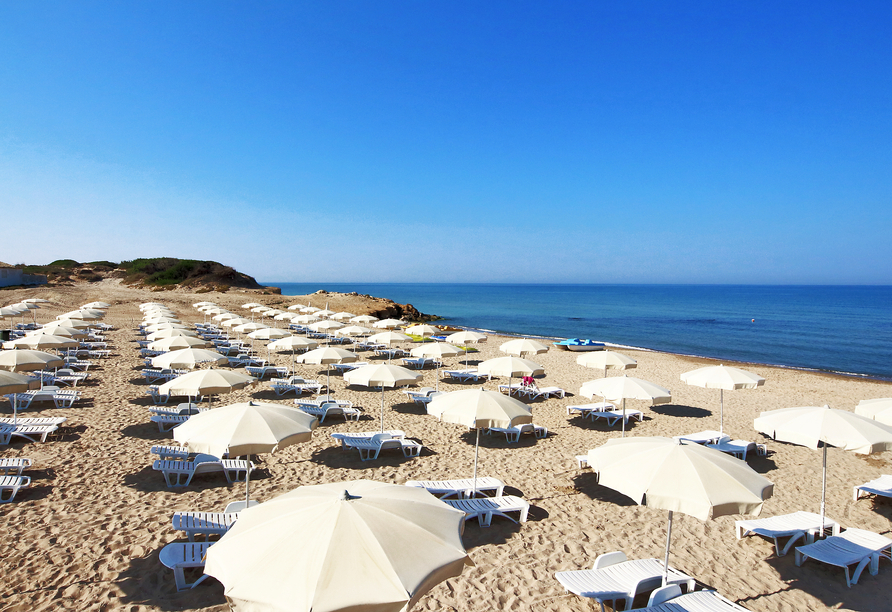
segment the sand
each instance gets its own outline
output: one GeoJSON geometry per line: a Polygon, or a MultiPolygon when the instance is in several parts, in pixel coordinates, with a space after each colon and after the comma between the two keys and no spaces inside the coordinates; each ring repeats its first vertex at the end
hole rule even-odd
{"type": "MultiPolygon", "coordinates": [[[[8,290],[0,294],[5,304],[34,296],[53,300],[37,313],[39,322],[94,299],[113,303],[106,320],[118,328],[109,334],[114,353],[93,368],[81,402],[71,408],[31,408],[24,416],[67,416],[65,429],[45,443],[16,443],[0,449],[0,457],[31,457],[33,486],[20,492],[15,502],[0,506],[3,537],[0,541],[0,610],[227,610],[222,585],[211,578],[192,591],[176,592],[172,572],[158,563],[158,551],[167,543],[185,539],[171,527],[170,516],[175,510],[218,510],[243,494],[243,484],[228,486],[222,475],[202,476],[184,490],[171,490],[151,467],[150,445],[171,439],[150,422],[134,329],[141,316],[137,307],[142,301],[164,301],[188,322],[201,320],[190,304],[207,299],[234,310],[247,301],[286,306],[296,299],[237,292],[200,294],[141,291],[106,282],[68,288],[8,290]]],[[[549,438],[508,444],[503,436],[483,437],[479,474],[499,478],[532,504],[528,522],[518,525],[497,517],[486,530],[468,521],[463,539],[476,566],[434,588],[416,607],[421,610],[596,610],[595,603],[565,592],[553,576],[556,571],[589,567],[599,553],[622,549],[630,558],[662,557],[667,513],[634,505],[628,498],[596,485],[593,474],[578,469],[574,457],[619,435],[617,429],[567,416],[565,406],[589,401],[576,395],[582,382],[604,375],[577,365],[574,353],[552,350],[534,358],[548,373],[538,384],[566,388],[567,398],[533,402],[534,422],[549,428],[549,438]]],[[[792,554],[777,559],[770,541],[757,537],[735,540],[733,515],[708,522],[677,514],[670,563],[752,611],[889,609],[884,586],[892,571],[884,562],[877,577],[865,572],[857,586],[847,590],[841,569],[810,562],[797,568],[792,554]]],[[[306,484],[365,478],[388,482],[471,476],[474,437],[460,426],[440,423],[397,391],[386,391],[386,427],[402,430],[425,445],[421,457],[407,460],[397,453],[363,464],[356,453],[341,450],[330,433],[377,428],[380,392],[346,387],[340,376],[331,377],[334,393],[369,410],[361,422],[325,421],[310,442],[257,458],[263,469],[252,480],[252,494],[262,501],[306,484]]],[[[752,421],[763,410],[823,404],[852,411],[860,399],[892,396],[888,383],[757,365],[746,366],[767,379],[763,388],[725,393],[725,431],[736,438],[768,443],[768,456],[749,458],[750,465],[775,483],[775,495],[764,504],[763,516],[819,510],[821,452],[767,440],[753,430],[752,421]]],[[[639,361],[632,374],[672,389],[674,403],[651,408],[632,401],[627,406],[645,410],[646,419],[629,427],[632,436],[678,435],[718,427],[718,391],[685,386],[678,375],[712,361],[651,352],[623,351],[639,361]]],[[[830,449],[827,514],[842,524],[889,535],[892,506],[888,500],[852,500],[852,487],[889,472],[890,452],[866,457],[830,449]]],[[[293,396],[279,398],[266,383],[221,398],[226,403],[253,398],[290,404],[293,396]]],[[[314,296],[315,305],[363,313],[362,298],[314,296]]],[[[471,361],[497,356],[502,339],[492,336],[471,361]]],[[[324,381],[324,369],[298,365],[298,372],[324,381]]],[[[424,370],[423,386],[435,386],[436,370],[424,370]]],[[[440,390],[462,389],[465,385],[442,381],[440,390]]]]}

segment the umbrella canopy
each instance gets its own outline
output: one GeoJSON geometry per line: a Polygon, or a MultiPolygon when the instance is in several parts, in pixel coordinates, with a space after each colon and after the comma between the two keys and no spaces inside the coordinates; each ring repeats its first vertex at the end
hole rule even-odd
{"type": "Polygon", "coordinates": [[[577,364],[590,368],[604,370],[606,376],[607,370],[612,369],[625,370],[637,367],[637,361],[620,353],[608,350],[598,351],[586,352],[579,355],[576,360],[577,364]]]}
{"type": "Polygon", "coordinates": [[[157,368],[190,369],[194,368],[201,364],[224,365],[228,363],[227,357],[215,351],[199,348],[185,348],[165,353],[155,357],[151,361],[152,365],[157,368]]]}
{"type": "Polygon", "coordinates": [[[34,336],[26,336],[3,344],[3,348],[22,348],[36,350],[72,348],[79,346],[79,342],[72,338],[50,335],[36,335],[34,336]]]}
{"type": "Polygon", "coordinates": [[[47,323],[43,325],[43,328],[57,327],[60,326],[78,329],[86,329],[90,327],[90,323],[79,319],[59,319],[47,323]]]}
{"type": "Polygon", "coordinates": [[[282,321],[287,320],[291,320],[297,315],[292,312],[281,312],[275,316],[274,320],[282,321]]]}
{"type": "Polygon", "coordinates": [[[370,315],[359,315],[350,319],[350,322],[361,324],[368,324],[373,323],[379,320],[378,318],[370,315]]]}
{"type": "Polygon", "coordinates": [[[198,337],[197,333],[193,331],[184,329],[163,329],[156,332],[153,332],[147,335],[146,339],[151,342],[162,339],[179,336],[198,337]]]}
{"type": "Polygon", "coordinates": [[[302,325],[306,325],[320,320],[320,318],[314,315],[310,314],[303,315],[299,315],[292,318],[292,323],[302,325]]]}
{"type": "Polygon", "coordinates": [[[345,325],[336,321],[328,320],[323,320],[311,324],[307,327],[313,331],[318,332],[322,332],[339,329],[346,326],[345,325]]]}
{"type": "Polygon", "coordinates": [[[276,340],[291,337],[293,335],[282,329],[266,327],[249,333],[247,337],[252,339],[269,340],[276,340]]]}
{"type": "Polygon", "coordinates": [[[257,313],[261,313],[272,309],[270,307],[262,305],[260,305],[250,309],[251,312],[257,313]]]}
{"type": "Polygon", "coordinates": [[[26,336],[48,335],[71,338],[79,338],[89,335],[84,330],[61,326],[54,326],[39,329],[28,332],[26,336]]]}
{"type": "Polygon", "coordinates": [[[165,395],[198,397],[204,395],[212,395],[228,393],[256,382],[255,378],[241,373],[229,370],[208,369],[206,370],[199,370],[185,374],[165,383],[159,387],[159,393],[165,395]]]}
{"type": "MultiPolygon", "coordinates": [[[[31,389],[35,389],[41,387],[41,380],[28,376],[22,375],[17,373],[0,370],[0,395],[7,395],[21,393],[31,389]]],[[[11,398],[14,412],[13,423],[17,423],[17,398],[14,396],[11,398]]]]}
{"type": "Polygon", "coordinates": [[[759,514],[764,500],[773,494],[773,484],[742,461],[721,452],[696,444],[686,444],[670,438],[641,438],[612,439],[602,446],[588,451],[588,463],[598,475],[598,483],[626,495],[641,505],[669,511],[664,571],[667,572],[673,514],[677,511],[705,520],[730,514],[759,514]]]}
{"type": "Polygon", "coordinates": [[[439,371],[442,359],[446,357],[450,357],[462,354],[465,351],[448,343],[438,342],[426,343],[411,349],[410,354],[415,357],[429,357],[435,359],[437,370],[437,381],[436,390],[439,391],[439,371]]]}
{"type": "Polygon", "coordinates": [[[338,312],[332,315],[331,315],[330,319],[341,321],[342,320],[347,320],[351,319],[356,316],[352,313],[341,311],[343,312],[338,312]]]}
{"type": "MultiPolygon", "coordinates": [[[[218,321],[225,321],[233,319],[243,319],[237,315],[232,313],[224,311],[213,316],[211,320],[218,321]]],[[[251,321],[248,319],[244,319],[244,321],[251,321]]]]}
{"type": "Polygon", "coordinates": [[[892,425],[892,398],[882,398],[878,399],[861,400],[855,410],[855,414],[876,420],[886,425],[892,425]]]}
{"type": "Polygon", "coordinates": [[[411,337],[405,334],[398,332],[388,331],[390,332],[380,332],[369,337],[369,342],[388,345],[389,346],[395,343],[406,342],[412,342],[413,340],[411,337]]]}
{"type": "Polygon", "coordinates": [[[64,360],[56,355],[40,351],[30,350],[11,350],[7,351],[0,351],[0,369],[14,372],[39,370],[47,368],[56,368],[64,366],[64,360]]]}
{"type": "Polygon", "coordinates": [[[36,304],[45,303],[50,303],[50,300],[48,300],[40,298],[30,298],[22,300],[22,302],[27,303],[38,303],[36,304]]]}
{"type": "Polygon", "coordinates": [[[307,612],[332,612],[342,610],[373,612],[400,612],[408,609],[436,584],[460,574],[465,565],[472,565],[461,543],[462,514],[423,489],[361,480],[301,487],[243,512],[234,526],[208,550],[205,573],[218,579],[225,587],[224,593],[237,609],[307,612]]]}
{"type": "Polygon", "coordinates": [[[361,336],[370,334],[372,330],[368,328],[356,325],[352,325],[344,327],[335,330],[334,334],[340,336],[361,336]]]}
{"type": "Polygon", "coordinates": [[[433,326],[425,324],[417,324],[411,326],[406,329],[406,333],[424,337],[428,337],[440,334],[441,330],[433,326]]]}
{"type": "Polygon", "coordinates": [[[671,402],[671,391],[648,381],[624,375],[620,377],[604,378],[586,382],[581,386],[580,394],[588,398],[598,395],[609,401],[623,401],[623,420],[622,434],[624,438],[625,428],[625,399],[633,399],[650,401],[652,405],[667,403],[671,402]]]}
{"type": "MultiPolygon", "coordinates": [[[[224,453],[235,456],[274,452],[290,445],[309,441],[318,422],[316,418],[297,409],[279,404],[250,402],[232,404],[210,411],[206,411],[193,416],[173,430],[174,439],[189,447],[191,451],[222,457],[224,453]]],[[[247,471],[245,507],[249,507],[250,497],[250,470],[247,471]]]]}
{"type": "Polygon", "coordinates": [[[472,343],[486,342],[487,336],[481,333],[480,332],[466,331],[455,332],[446,337],[446,341],[452,344],[461,345],[472,343]]]}
{"type": "Polygon", "coordinates": [[[200,301],[202,302],[195,303],[191,306],[198,308],[206,306],[215,306],[217,305],[213,302],[205,301],[200,301]]]}
{"type": "MultiPolygon", "coordinates": [[[[231,326],[236,333],[250,333],[259,330],[268,328],[268,326],[264,324],[249,321],[248,323],[244,323],[236,326],[231,326]]],[[[224,325],[231,322],[231,320],[224,323],[224,325]]]]}
{"type": "Polygon", "coordinates": [[[57,319],[69,318],[74,319],[78,318],[85,320],[95,320],[100,319],[106,314],[102,311],[96,310],[76,310],[56,316],[57,319]]]}
{"type": "Polygon", "coordinates": [[[108,309],[111,305],[107,303],[99,301],[95,301],[83,305],[81,308],[86,308],[90,309],[94,308],[99,309],[108,309]]]}
{"type": "Polygon", "coordinates": [[[476,429],[473,477],[474,484],[472,492],[476,494],[476,484],[479,449],[479,438],[481,429],[494,427],[501,428],[508,428],[516,425],[532,423],[532,413],[528,406],[516,399],[498,392],[481,389],[471,389],[447,393],[433,398],[427,405],[427,413],[436,416],[442,421],[463,425],[476,429]]]}
{"type": "Polygon", "coordinates": [[[206,348],[212,346],[212,343],[197,337],[185,336],[176,336],[168,338],[162,339],[151,342],[147,347],[149,350],[166,352],[189,348],[206,348]]]}
{"type": "Polygon", "coordinates": [[[300,312],[305,313],[315,313],[320,311],[323,309],[316,307],[312,306],[300,307],[300,312]]]}
{"type": "Polygon", "coordinates": [[[276,340],[266,345],[272,350],[285,352],[290,351],[303,350],[316,348],[319,344],[315,341],[307,338],[290,335],[276,340]]]}
{"type": "Polygon", "coordinates": [[[826,405],[822,407],[798,407],[762,412],[760,416],[754,420],[754,429],[774,439],[816,449],[823,443],[823,463],[821,507],[822,529],[824,524],[826,491],[827,459],[827,447],[830,445],[861,454],[868,454],[892,449],[892,428],[876,421],[847,411],[831,409],[826,405]]]}
{"type": "Polygon", "coordinates": [[[249,319],[241,317],[237,317],[235,318],[230,318],[222,322],[222,326],[231,328],[250,323],[253,322],[249,319]]]}
{"type": "Polygon", "coordinates": [[[303,308],[304,308],[304,306],[300,304],[296,304],[294,305],[288,306],[287,310],[294,311],[298,311],[303,308]]]}
{"type": "Polygon", "coordinates": [[[509,377],[509,388],[514,377],[535,376],[544,375],[544,368],[535,362],[511,356],[486,360],[478,365],[478,373],[483,375],[498,376],[505,376],[509,377]]]}
{"type": "Polygon", "coordinates": [[[373,323],[373,328],[384,329],[392,329],[400,327],[405,325],[405,321],[394,319],[383,319],[385,320],[380,320],[373,323]]]}
{"type": "MultiPolygon", "coordinates": [[[[357,357],[355,353],[341,348],[327,346],[311,350],[295,358],[295,362],[316,365],[329,365],[333,363],[348,363],[357,361],[357,357]]],[[[331,395],[330,378],[330,368],[327,368],[327,391],[331,395]]]]}
{"type": "Polygon", "coordinates": [[[723,390],[753,389],[764,384],[765,379],[756,374],[737,368],[719,365],[705,367],[686,372],[681,375],[681,380],[687,384],[700,387],[720,389],[720,433],[723,433],[723,390]]]}
{"type": "Polygon", "coordinates": [[[403,367],[386,364],[371,364],[354,369],[344,374],[344,379],[347,383],[381,388],[381,431],[384,432],[384,387],[392,388],[418,382],[422,377],[420,373],[413,372],[403,367]]]}
{"type": "Polygon", "coordinates": [[[516,355],[521,357],[525,355],[533,355],[547,352],[548,347],[538,342],[528,339],[522,338],[509,341],[502,344],[499,348],[500,351],[511,355],[516,355]]]}
{"type": "Polygon", "coordinates": [[[150,333],[161,330],[166,329],[190,329],[190,326],[181,323],[169,322],[156,322],[151,324],[147,325],[143,328],[145,332],[150,333]]]}

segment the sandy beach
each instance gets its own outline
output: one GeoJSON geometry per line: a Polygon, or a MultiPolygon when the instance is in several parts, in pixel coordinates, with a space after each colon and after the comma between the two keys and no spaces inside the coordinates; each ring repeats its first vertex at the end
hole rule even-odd
{"type": "MultiPolygon", "coordinates": [[[[218,510],[244,493],[243,483],[228,486],[222,474],[198,477],[189,487],[171,490],[151,467],[150,446],[172,439],[149,421],[147,387],[138,370],[144,365],[135,344],[140,302],[157,301],[166,304],[186,322],[203,321],[191,304],[208,299],[235,312],[249,300],[283,308],[306,299],[232,291],[225,293],[151,292],[108,281],[71,287],[10,290],[1,293],[4,304],[35,296],[52,301],[37,311],[38,323],[95,299],[109,302],[111,357],[97,361],[82,389],[85,398],[72,408],[32,407],[23,416],[67,416],[66,426],[44,444],[16,442],[0,449],[0,457],[30,457],[32,486],[20,491],[14,503],[0,505],[3,537],[0,541],[0,610],[228,610],[221,583],[211,578],[191,591],[177,593],[172,572],[160,564],[157,552],[167,543],[186,539],[171,527],[171,515],[178,510],[218,510]]],[[[619,429],[568,415],[566,406],[590,401],[577,395],[581,384],[604,374],[575,364],[577,354],[553,349],[532,358],[547,371],[539,386],[559,386],[567,391],[566,398],[533,401],[534,423],[549,428],[548,438],[508,444],[504,437],[482,436],[480,475],[502,479],[511,494],[522,496],[532,504],[528,522],[518,525],[497,517],[488,529],[468,521],[463,540],[476,566],[434,588],[415,609],[480,612],[494,610],[595,611],[596,603],[565,592],[553,576],[556,571],[589,568],[598,554],[621,549],[630,558],[662,557],[667,513],[638,506],[617,493],[596,485],[592,472],[578,469],[575,457],[619,435],[619,429]]],[[[847,589],[842,569],[812,562],[796,567],[793,553],[777,558],[771,541],[757,537],[735,540],[733,515],[706,522],[679,513],[674,524],[671,564],[752,611],[882,610],[892,607],[885,599],[892,567],[883,561],[877,577],[865,572],[856,586],[847,589]]],[[[439,422],[397,390],[385,391],[387,429],[401,429],[425,446],[419,458],[409,459],[390,452],[377,461],[361,462],[357,452],[342,450],[330,433],[378,428],[380,391],[346,386],[341,376],[332,375],[332,393],[365,408],[366,414],[357,424],[336,418],[319,426],[311,441],[254,459],[262,468],[252,479],[252,496],[263,501],[302,485],[363,478],[400,484],[407,480],[470,477],[475,438],[464,428],[439,422]]],[[[821,487],[821,452],[765,439],[752,428],[760,411],[819,404],[852,411],[859,400],[892,396],[890,383],[757,365],[741,366],[767,379],[763,388],[725,393],[724,430],[733,437],[768,444],[767,457],[748,456],[749,465],[775,483],[774,496],[765,502],[762,517],[804,510],[818,513],[821,487]]],[[[678,379],[681,373],[715,361],[645,351],[622,351],[639,361],[633,375],[672,389],[673,403],[654,407],[630,401],[628,407],[644,410],[644,422],[631,424],[628,436],[671,436],[719,428],[719,391],[687,386],[678,379]]],[[[888,535],[892,529],[892,500],[852,500],[852,487],[890,472],[890,453],[863,456],[830,448],[826,514],[843,525],[888,535]]],[[[372,308],[362,296],[312,296],[313,305],[362,314],[372,308]]],[[[223,404],[251,399],[291,404],[294,394],[278,398],[266,382],[220,398],[223,404]]],[[[503,339],[492,335],[469,359],[472,363],[498,355],[503,339]]],[[[297,373],[324,381],[324,367],[298,366],[297,373]]],[[[436,369],[424,369],[422,386],[436,386],[436,369]]],[[[473,386],[442,380],[439,389],[449,391],[473,386]]],[[[273,355],[278,364],[288,364],[290,354],[273,355]]],[[[8,417],[10,405],[3,399],[0,408],[8,417]]],[[[494,390],[500,381],[493,380],[484,386],[494,390]]]]}

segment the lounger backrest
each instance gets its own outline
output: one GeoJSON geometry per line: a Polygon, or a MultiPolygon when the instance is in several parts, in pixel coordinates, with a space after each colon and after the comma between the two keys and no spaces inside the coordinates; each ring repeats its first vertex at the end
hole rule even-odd
{"type": "Polygon", "coordinates": [[[385,441],[392,439],[394,437],[389,433],[386,432],[382,433],[378,433],[372,436],[370,440],[373,444],[379,444],[385,441]]]}
{"type": "Polygon", "coordinates": [[[608,566],[627,561],[628,560],[625,554],[621,551],[613,551],[615,552],[605,553],[598,556],[595,561],[592,569],[600,569],[608,566]]]}
{"type": "Polygon", "coordinates": [[[197,454],[193,460],[196,466],[201,463],[215,463],[221,461],[218,457],[208,454],[197,454]]]}
{"type": "Polygon", "coordinates": [[[647,605],[649,607],[656,606],[681,595],[682,594],[680,586],[675,584],[658,588],[652,592],[647,605]]]}

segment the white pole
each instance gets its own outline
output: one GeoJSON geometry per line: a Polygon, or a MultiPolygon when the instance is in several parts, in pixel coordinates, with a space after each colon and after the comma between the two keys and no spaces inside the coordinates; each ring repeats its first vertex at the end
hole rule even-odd
{"type": "Polygon", "coordinates": [[[626,400],[623,396],[623,407],[622,428],[622,435],[623,439],[625,437],[626,415],[626,408],[625,404],[626,400]]]}
{"type": "Polygon", "coordinates": [[[821,529],[820,536],[823,537],[825,524],[825,499],[826,489],[827,467],[827,449],[828,445],[825,441],[823,444],[823,462],[822,485],[822,492],[820,512],[821,514],[821,529]]]}
{"type": "Polygon", "coordinates": [[[666,586],[668,579],[669,556],[673,519],[673,511],[669,510],[668,513],[668,525],[664,561],[664,568],[662,586],[666,586]]]}
{"type": "Polygon", "coordinates": [[[723,389],[720,389],[720,433],[724,434],[723,433],[723,389]]]}
{"type": "Polygon", "coordinates": [[[247,454],[246,485],[245,510],[249,505],[249,486],[251,467],[250,469],[251,464],[250,459],[250,454],[247,454]]]}
{"type": "Polygon", "coordinates": [[[381,388],[381,432],[384,433],[384,386],[382,383],[381,388]]]}
{"type": "Polygon", "coordinates": [[[476,491],[477,469],[479,450],[480,426],[475,423],[476,431],[475,454],[474,461],[473,482],[472,493],[472,497],[476,497],[476,491]]]}

